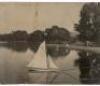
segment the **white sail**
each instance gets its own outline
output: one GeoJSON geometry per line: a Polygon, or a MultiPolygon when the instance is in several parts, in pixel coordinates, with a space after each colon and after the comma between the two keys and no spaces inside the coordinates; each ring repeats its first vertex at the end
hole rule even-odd
{"type": "Polygon", "coordinates": [[[29,63],[28,67],[33,68],[33,69],[36,68],[43,69],[47,69],[46,56],[45,42],[45,40],[40,46],[37,52],[34,56],[34,57],[30,63],[29,63]]]}
{"type": "Polygon", "coordinates": [[[58,69],[58,67],[56,65],[56,63],[55,65],[51,57],[49,55],[48,57],[48,65],[50,69],[58,69]]]}

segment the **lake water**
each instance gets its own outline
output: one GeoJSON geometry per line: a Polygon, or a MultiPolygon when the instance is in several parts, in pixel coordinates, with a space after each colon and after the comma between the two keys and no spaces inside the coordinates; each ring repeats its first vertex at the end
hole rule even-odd
{"type": "Polygon", "coordinates": [[[100,60],[99,55],[95,54],[91,54],[90,52],[88,56],[86,52],[78,52],[73,50],[71,51],[70,52],[65,49],[62,48],[62,52],[61,50],[60,52],[59,49],[54,48],[52,52],[49,50],[53,60],[56,65],[61,69],[66,69],[66,71],[60,72],[48,72],[50,73],[44,72],[40,72],[42,73],[36,72],[29,72],[26,66],[27,66],[28,63],[34,58],[34,54],[37,53],[33,50],[35,50],[34,46],[29,47],[29,44],[28,46],[24,44],[14,44],[16,45],[8,44],[1,44],[0,47],[0,83],[3,84],[35,84],[33,83],[42,84],[78,84],[91,84],[96,83],[96,84],[100,83],[100,60]],[[63,50],[65,50],[65,52],[67,52],[69,53],[63,54],[64,52],[63,50]],[[60,55],[57,55],[58,54],[60,55]],[[52,56],[53,55],[55,56],[52,56]]]}

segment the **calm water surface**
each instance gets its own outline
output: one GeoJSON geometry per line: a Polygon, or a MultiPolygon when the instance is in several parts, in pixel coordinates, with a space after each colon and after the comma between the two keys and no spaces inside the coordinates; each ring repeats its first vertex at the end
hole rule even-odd
{"type": "MultiPolygon", "coordinates": [[[[35,48],[34,47],[30,47],[32,48],[26,46],[22,47],[22,45],[11,46],[9,44],[8,46],[2,45],[0,47],[0,83],[3,84],[21,84],[30,83],[28,84],[36,83],[40,83],[47,84],[45,83],[58,84],[79,84],[84,83],[82,84],[100,83],[100,60],[99,55],[91,54],[87,55],[87,53],[85,52],[81,52],[71,51],[65,55],[61,55],[63,54],[57,56],[57,55],[53,57],[52,55],[52,58],[54,62],[58,67],[62,69],[66,69],[68,71],[62,72],[55,72],[43,73],[29,72],[26,66],[34,57],[35,52],[34,51],[35,48]]],[[[53,51],[54,55],[55,53],[57,54],[59,50],[58,48],[58,51],[53,51]]]]}

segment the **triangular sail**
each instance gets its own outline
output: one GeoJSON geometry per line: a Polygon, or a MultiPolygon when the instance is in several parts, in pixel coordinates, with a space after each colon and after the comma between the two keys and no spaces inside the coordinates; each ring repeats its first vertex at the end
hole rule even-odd
{"type": "Polygon", "coordinates": [[[51,57],[49,55],[48,57],[48,64],[49,68],[54,69],[58,69],[58,67],[56,65],[56,63],[55,65],[51,57]]]}
{"type": "Polygon", "coordinates": [[[40,46],[37,52],[34,56],[34,57],[30,63],[29,63],[28,67],[33,68],[47,69],[46,56],[45,42],[45,40],[40,46]]]}

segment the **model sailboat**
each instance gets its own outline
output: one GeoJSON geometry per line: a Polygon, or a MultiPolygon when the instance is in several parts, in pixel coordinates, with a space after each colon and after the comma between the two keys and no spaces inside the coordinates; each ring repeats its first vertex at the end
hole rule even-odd
{"type": "Polygon", "coordinates": [[[38,71],[54,71],[58,70],[58,68],[53,62],[52,58],[49,56],[47,57],[46,53],[45,42],[45,40],[40,46],[40,47],[34,57],[28,65],[29,70],[38,71]]]}

